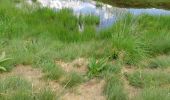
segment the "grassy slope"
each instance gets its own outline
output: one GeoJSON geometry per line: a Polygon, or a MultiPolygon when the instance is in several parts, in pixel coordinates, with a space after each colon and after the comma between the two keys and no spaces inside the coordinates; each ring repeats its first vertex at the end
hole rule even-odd
{"type": "MultiPolygon", "coordinates": [[[[98,59],[105,58],[110,59],[103,63],[92,62],[94,67],[90,70],[93,77],[98,76],[104,77],[107,81],[105,88],[105,93],[108,99],[112,100],[114,99],[118,100],[127,99],[126,93],[123,89],[123,85],[121,81],[121,72],[122,64],[136,65],[140,65],[139,62],[147,58],[153,57],[164,54],[165,55],[169,54],[170,50],[170,22],[170,16],[158,16],[144,15],[136,16],[128,15],[123,18],[110,28],[103,30],[99,33],[96,33],[95,26],[98,22],[96,17],[90,17],[90,16],[80,19],[73,15],[71,11],[67,9],[62,10],[57,13],[49,9],[45,8],[37,8],[33,9],[27,5],[22,9],[16,8],[10,1],[2,0],[0,2],[0,52],[5,51],[8,57],[12,58],[12,60],[1,65],[5,66],[9,72],[15,65],[22,64],[30,65],[42,68],[47,77],[54,80],[59,80],[65,73],[59,66],[55,64],[55,60],[58,59],[69,61],[80,57],[98,59]],[[78,27],[78,23],[82,23],[86,26],[84,32],[79,32],[78,27]],[[119,63],[113,64],[109,64],[114,59],[119,63]],[[99,70],[94,66],[100,66],[99,72],[95,72],[99,70]]],[[[145,88],[145,86],[151,87],[149,86],[156,83],[154,90],[159,90],[159,85],[157,85],[159,77],[154,75],[155,73],[151,74],[151,76],[146,73],[142,73],[142,77],[146,78],[145,83],[139,84],[145,88]]],[[[71,76],[71,83],[69,83],[69,88],[82,82],[78,81],[82,77],[74,73],[69,73],[68,76],[71,76]]],[[[135,84],[143,82],[140,77],[140,73],[135,73],[129,76],[129,81],[135,84]]],[[[151,93],[152,89],[148,90],[144,90],[139,98],[145,98],[142,100],[150,100],[146,98],[153,98],[157,92],[154,94],[151,93]],[[146,93],[150,93],[150,95],[145,95],[146,93]]],[[[160,73],[162,78],[162,83],[170,83],[165,80],[170,78],[165,74],[160,73]]],[[[160,89],[166,93],[169,90],[160,89]]],[[[29,95],[23,95],[24,99],[29,95]]],[[[8,88],[3,89],[3,86],[1,90],[8,90],[8,88]]],[[[19,94],[14,94],[13,98],[19,94]]],[[[5,82],[0,84],[7,84],[5,80],[5,82]]],[[[161,66],[165,66],[162,63],[161,66]]],[[[164,100],[170,97],[166,97],[164,100]]],[[[45,94],[46,96],[49,94],[45,94]]],[[[53,95],[49,96],[52,97],[53,95]]]]}

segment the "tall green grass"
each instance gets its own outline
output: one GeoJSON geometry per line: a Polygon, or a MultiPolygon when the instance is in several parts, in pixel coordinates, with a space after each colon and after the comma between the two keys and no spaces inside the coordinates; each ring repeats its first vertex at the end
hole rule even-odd
{"type": "MultiPolygon", "coordinates": [[[[14,6],[14,4],[10,2],[6,3],[3,2],[3,5],[7,5],[7,4],[10,5],[5,7],[3,6],[1,8],[1,17],[0,15],[1,27],[2,27],[0,31],[1,36],[7,38],[22,38],[26,39],[30,37],[47,36],[52,38],[53,39],[61,40],[62,41],[67,42],[71,41],[73,42],[77,41],[81,41],[82,34],[80,34],[78,26],[79,22],[79,18],[73,14],[73,11],[69,9],[64,9],[60,11],[53,11],[52,9],[46,8],[39,8],[35,9],[33,8],[28,12],[26,12],[20,9],[21,8],[10,7],[11,5],[14,6]]],[[[93,16],[89,16],[82,19],[81,20],[89,25],[95,25],[92,23],[88,23],[90,22],[94,19],[96,19],[97,20],[93,22],[95,23],[99,23],[98,19],[91,17],[93,16]]],[[[91,38],[92,34],[91,36],[90,34],[88,38],[86,35],[86,39],[91,38]]],[[[92,27],[91,30],[94,30],[95,27],[92,27]]],[[[86,31],[85,34],[88,34],[86,31]]]]}
{"type": "Polygon", "coordinates": [[[130,64],[134,64],[139,63],[139,61],[148,57],[155,56],[161,54],[166,54],[170,51],[169,44],[170,40],[169,42],[170,35],[169,30],[170,25],[167,23],[170,19],[170,18],[168,15],[162,16],[142,15],[134,16],[130,14],[128,14],[125,16],[119,21],[114,24],[112,28],[109,28],[109,29],[102,32],[101,37],[106,38],[111,37],[112,41],[112,51],[113,53],[117,53],[118,58],[123,59],[124,62],[130,64]],[[103,34],[107,33],[106,34],[106,35],[103,34]]]}
{"type": "MultiPolygon", "coordinates": [[[[60,58],[67,58],[63,56],[67,56],[70,58],[75,58],[74,55],[77,55],[71,50],[75,50],[78,45],[84,46],[82,50],[86,50],[85,46],[87,46],[85,42],[90,41],[89,45],[96,47],[100,44],[99,48],[104,48],[105,51],[99,49],[95,51],[89,50],[84,55],[92,54],[96,56],[99,54],[103,56],[116,56],[114,55],[120,56],[117,58],[123,59],[125,63],[132,64],[136,64],[141,60],[147,58],[145,57],[154,56],[160,54],[168,53],[170,49],[169,44],[169,27],[170,25],[166,23],[170,20],[169,16],[157,16],[145,15],[133,16],[129,14],[127,15],[119,21],[114,24],[113,27],[99,33],[96,32],[96,28],[94,24],[97,24],[99,20],[98,17],[92,16],[87,16],[79,18],[74,15],[72,11],[68,9],[64,9],[60,11],[56,12],[50,9],[46,8],[37,8],[33,10],[30,10],[30,12],[25,12],[19,8],[16,8],[12,6],[5,6],[7,7],[2,6],[0,10],[1,10],[0,23],[1,21],[0,27],[1,27],[0,31],[1,39],[7,43],[12,39],[15,41],[20,42],[27,41],[36,45],[37,45],[37,41],[42,42],[45,38],[51,46],[53,44],[51,47],[52,49],[64,51],[57,55],[60,58]],[[80,22],[85,24],[84,31],[82,32],[79,31],[79,26],[80,22]],[[102,42],[109,45],[102,46],[100,45],[102,42]],[[69,55],[62,55],[65,51],[69,55]],[[55,45],[59,45],[59,48],[54,47],[55,45]],[[93,45],[94,40],[97,42],[93,45]],[[75,46],[74,49],[70,46],[75,46]],[[20,39],[21,41],[16,41],[20,39]]],[[[3,1],[4,5],[15,5],[9,1],[7,3],[3,1]]],[[[44,48],[49,47],[47,43],[41,44],[44,48]]],[[[84,54],[78,54],[78,56],[82,56],[84,54]]],[[[30,56],[31,54],[27,54],[26,57],[30,56]]],[[[28,53],[30,53],[31,50],[28,49],[28,53]]],[[[38,49],[38,46],[34,47],[38,49]]],[[[37,51],[33,51],[33,55],[34,53],[37,51]]]]}

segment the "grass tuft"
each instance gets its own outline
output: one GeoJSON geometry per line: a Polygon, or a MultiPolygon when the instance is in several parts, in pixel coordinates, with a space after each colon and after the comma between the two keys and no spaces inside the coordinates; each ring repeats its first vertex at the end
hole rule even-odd
{"type": "Polygon", "coordinates": [[[128,73],[127,78],[130,84],[136,87],[144,88],[147,87],[157,87],[155,86],[160,87],[165,86],[170,83],[170,78],[168,73],[155,71],[155,72],[153,71],[149,72],[141,71],[137,71],[131,74],[129,74],[128,73]]]}
{"type": "Polygon", "coordinates": [[[111,78],[107,80],[107,83],[105,87],[105,91],[104,91],[106,95],[107,99],[108,100],[128,100],[127,94],[125,93],[121,82],[118,78],[120,76],[115,76],[111,77],[111,78]]]}
{"type": "Polygon", "coordinates": [[[83,76],[75,72],[72,72],[68,74],[65,79],[62,83],[66,88],[71,88],[76,86],[83,82],[84,80],[83,76]]]}

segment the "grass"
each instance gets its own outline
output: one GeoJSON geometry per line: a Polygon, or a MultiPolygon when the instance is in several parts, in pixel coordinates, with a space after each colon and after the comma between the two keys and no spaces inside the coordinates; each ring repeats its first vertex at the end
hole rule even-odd
{"type": "Polygon", "coordinates": [[[47,89],[43,90],[41,90],[38,94],[34,91],[32,89],[31,83],[30,83],[26,80],[20,77],[12,76],[13,77],[8,77],[2,81],[0,83],[0,99],[3,100],[19,100],[17,99],[24,100],[36,100],[34,99],[39,100],[56,100],[56,95],[55,97],[54,93],[47,89]]]}
{"type": "Polygon", "coordinates": [[[157,71],[153,72],[155,71],[151,72],[153,71],[149,72],[142,71],[138,71],[136,72],[135,72],[131,74],[127,75],[127,79],[129,80],[130,84],[136,87],[144,88],[147,87],[162,87],[167,85],[170,84],[170,80],[169,73],[161,72],[157,71]]]}
{"type": "Polygon", "coordinates": [[[118,78],[120,77],[118,76],[114,76],[110,78],[106,81],[108,81],[105,87],[105,91],[104,91],[106,95],[107,99],[108,100],[128,100],[127,94],[125,92],[123,88],[123,86],[121,82],[118,78]]]}
{"type": "Polygon", "coordinates": [[[2,95],[0,97],[2,100],[16,100],[20,97],[22,99],[29,100],[27,99],[31,97],[29,96],[31,92],[30,92],[31,90],[29,89],[33,88],[31,86],[31,84],[30,84],[25,80],[21,78],[17,77],[10,77],[6,79],[2,81],[1,80],[0,87],[0,92],[2,95]]]}
{"type": "Polygon", "coordinates": [[[116,25],[113,25],[113,28],[108,31],[107,29],[107,32],[113,33],[112,37],[112,41],[113,51],[116,52],[119,57],[118,58],[124,59],[125,63],[132,64],[138,63],[139,61],[148,57],[153,56],[160,54],[166,54],[170,51],[168,43],[169,41],[169,34],[168,30],[169,24],[162,24],[165,23],[167,21],[169,21],[169,17],[167,16],[156,16],[144,15],[134,16],[127,14],[124,19],[120,20],[116,25]],[[157,23],[160,21],[161,19],[161,23],[157,23]],[[152,26],[154,27],[149,27],[152,26]],[[145,21],[144,19],[145,17],[145,21]]]}
{"type": "MultiPolygon", "coordinates": [[[[100,76],[106,81],[105,91],[104,92],[108,100],[128,100],[128,95],[124,89],[124,85],[121,79],[121,72],[123,67],[131,65],[134,66],[140,66],[140,62],[146,59],[152,59],[146,67],[167,69],[169,65],[170,41],[170,33],[169,29],[170,25],[170,16],[164,15],[157,16],[144,14],[136,16],[129,14],[123,17],[112,26],[110,28],[100,31],[96,31],[96,27],[99,23],[99,17],[95,16],[82,16],[78,17],[74,15],[72,10],[68,9],[64,9],[56,12],[48,8],[39,8],[35,3],[34,7],[24,4],[23,9],[15,7],[16,2],[4,0],[0,0],[0,52],[6,52],[6,56],[12,59],[2,64],[8,72],[16,66],[20,64],[25,65],[29,65],[40,68],[44,73],[46,78],[62,83],[62,86],[72,88],[84,82],[84,78],[88,75],[90,79],[100,76]],[[89,62],[89,69],[85,77],[80,74],[73,72],[69,73],[64,71],[60,66],[56,64],[55,60],[70,61],[79,58],[95,58],[89,62]],[[165,55],[165,58],[156,57],[160,55],[165,55]],[[80,31],[79,26],[83,25],[83,30],[80,31]]],[[[162,98],[167,97],[164,93],[166,94],[168,90],[164,90],[162,87],[169,85],[170,81],[169,74],[165,72],[151,71],[146,72],[144,71],[138,72],[130,73],[132,74],[127,73],[127,78],[131,85],[135,86],[135,88],[142,88],[142,94],[138,97],[144,100],[152,99],[162,97],[162,98]],[[163,92],[159,96],[159,90],[163,92]],[[152,88],[147,90],[146,88],[152,88]],[[153,93],[149,91],[155,91],[153,93]]],[[[0,95],[0,99],[9,100],[18,100],[18,98],[22,98],[24,100],[30,100],[36,97],[36,100],[40,100],[43,98],[46,100],[56,100],[56,97],[51,90],[42,90],[39,94],[34,94],[30,83],[25,80],[18,78],[8,78],[0,82],[0,89],[1,93],[9,94],[9,96],[4,95],[0,95]],[[12,92],[16,89],[16,93],[12,92]]]]}
{"type": "Polygon", "coordinates": [[[48,61],[38,62],[41,63],[39,66],[43,66],[43,70],[45,74],[46,72],[46,77],[50,79],[57,80],[58,80],[63,77],[63,76],[65,73],[65,71],[59,66],[54,63],[55,62],[50,61],[46,60],[48,61]]]}
{"type": "Polygon", "coordinates": [[[0,57],[0,71],[7,71],[7,70],[3,65],[3,63],[11,59],[8,58],[7,59],[4,51],[0,57]]]}
{"type": "Polygon", "coordinates": [[[62,83],[66,88],[71,88],[80,84],[84,81],[84,80],[83,76],[75,72],[72,72],[68,74],[65,79],[62,83]]]}
{"type": "MultiPolygon", "coordinates": [[[[107,30],[103,31],[103,33],[96,34],[95,27],[90,27],[94,25],[90,22],[81,34],[78,28],[79,18],[73,15],[71,10],[65,9],[58,12],[57,13],[49,9],[45,8],[37,8],[37,10],[33,10],[30,12],[25,13],[21,10],[15,8],[17,13],[14,14],[9,11],[7,11],[11,13],[5,13],[4,7],[1,15],[1,28],[1,42],[6,44],[4,48],[3,46],[3,50],[8,52],[14,59],[15,64],[32,64],[36,63],[37,59],[42,58],[44,53],[53,59],[59,59],[70,60],[74,59],[78,57],[89,57],[92,55],[98,58],[108,57],[113,56],[121,56],[117,58],[124,59],[125,63],[132,64],[138,63],[141,60],[149,56],[165,53],[169,52],[169,35],[168,28],[170,24],[164,24],[170,20],[169,16],[158,16],[144,15],[136,16],[128,15],[124,18],[116,23],[113,27],[107,30]],[[46,26],[49,22],[51,25],[46,26]],[[13,17],[16,14],[17,17],[13,17]],[[72,24],[66,24],[67,22],[72,24]],[[153,30],[157,28],[159,30],[153,30]],[[103,44],[107,44],[104,47],[103,44]],[[157,23],[161,21],[161,23],[157,23]],[[153,26],[152,28],[149,26],[153,26]],[[72,18],[72,20],[69,19],[72,18]]],[[[91,20],[91,15],[89,19],[91,20]]]]}
{"type": "Polygon", "coordinates": [[[86,25],[98,25],[100,22],[100,18],[98,16],[92,15],[80,15],[79,18],[79,23],[82,23],[86,25]]]}
{"type": "Polygon", "coordinates": [[[95,77],[96,77],[100,75],[100,72],[101,74],[103,70],[106,69],[107,65],[107,59],[103,59],[105,58],[98,60],[97,60],[93,58],[92,58],[89,63],[88,68],[89,69],[88,73],[88,77],[92,77],[90,78],[95,77]]]}
{"type": "Polygon", "coordinates": [[[169,100],[170,99],[170,95],[169,94],[170,90],[168,89],[154,88],[147,88],[143,90],[141,94],[134,99],[135,100],[169,100]]]}
{"type": "Polygon", "coordinates": [[[40,91],[40,94],[38,94],[37,99],[38,100],[60,100],[56,97],[55,93],[48,89],[44,89],[40,91]]]}
{"type": "Polygon", "coordinates": [[[103,70],[102,75],[106,77],[103,78],[106,80],[105,88],[104,86],[104,91],[103,91],[106,96],[107,100],[128,100],[128,95],[126,91],[124,91],[124,87],[123,82],[121,79],[121,75],[120,75],[122,67],[122,63],[121,65],[120,61],[116,61],[113,65],[113,63],[109,63],[107,64],[105,69],[103,70]]]}
{"type": "Polygon", "coordinates": [[[153,68],[163,68],[164,69],[170,67],[170,57],[168,56],[163,56],[159,57],[159,56],[150,60],[148,66],[146,67],[153,68]]]}

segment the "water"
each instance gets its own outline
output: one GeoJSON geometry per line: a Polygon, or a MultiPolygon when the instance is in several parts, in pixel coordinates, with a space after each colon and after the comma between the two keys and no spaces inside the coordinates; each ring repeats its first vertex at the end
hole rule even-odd
{"type": "Polygon", "coordinates": [[[105,4],[103,3],[99,4],[94,1],[90,0],[38,0],[38,1],[43,7],[47,7],[51,8],[55,10],[59,10],[63,8],[69,8],[73,10],[76,15],[84,14],[87,15],[96,15],[100,17],[100,22],[99,27],[102,28],[108,27],[112,25],[113,25],[114,22],[123,15],[127,13],[130,13],[135,15],[139,15],[144,13],[148,14],[157,15],[170,15],[170,11],[162,9],[151,8],[147,9],[143,9],[127,8],[122,8],[114,7],[110,5],[105,4]]]}

